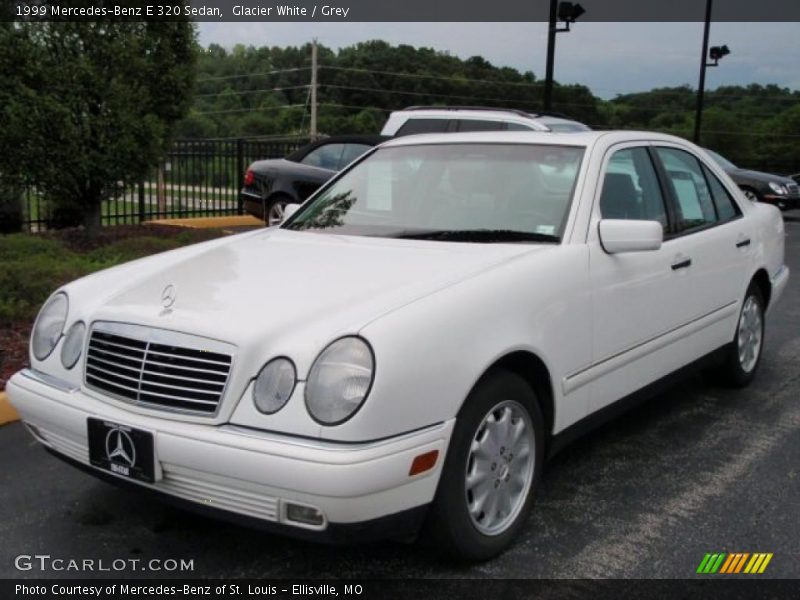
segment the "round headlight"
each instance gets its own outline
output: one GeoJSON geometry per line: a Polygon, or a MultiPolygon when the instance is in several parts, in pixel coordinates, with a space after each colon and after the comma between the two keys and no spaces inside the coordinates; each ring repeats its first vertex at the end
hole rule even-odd
{"type": "Polygon", "coordinates": [[[62,293],[57,293],[50,298],[41,309],[34,325],[31,344],[33,354],[37,360],[44,360],[49,356],[55,347],[62,333],[67,316],[68,302],[66,294],[62,293]]]}
{"type": "Polygon", "coordinates": [[[784,195],[788,193],[788,191],[786,187],[782,185],[773,182],[769,182],[769,187],[776,193],[782,195],[784,195]]]}
{"type": "Polygon", "coordinates": [[[371,348],[363,339],[355,337],[345,337],[331,343],[319,356],[314,363],[309,374],[305,392],[307,409],[315,420],[326,425],[340,424],[353,416],[365,400],[372,385],[374,370],[374,358],[371,348]]]}
{"type": "Polygon", "coordinates": [[[260,372],[256,379],[253,394],[254,403],[259,411],[266,414],[271,414],[276,412],[284,406],[291,396],[296,382],[296,372],[293,363],[285,358],[276,358],[265,365],[260,372]]]}
{"type": "Polygon", "coordinates": [[[86,327],[82,321],[78,321],[70,327],[65,337],[61,350],[61,361],[63,366],[67,369],[71,369],[77,362],[81,355],[86,327]]]}

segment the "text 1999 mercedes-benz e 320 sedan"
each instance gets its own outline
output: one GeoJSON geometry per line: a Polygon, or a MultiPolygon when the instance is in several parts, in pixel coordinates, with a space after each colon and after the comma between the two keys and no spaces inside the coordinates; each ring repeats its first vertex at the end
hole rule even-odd
{"type": "Polygon", "coordinates": [[[498,132],[406,137],[380,145],[325,185],[281,226],[205,243],[123,265],[63,286],[42,307],[31,339],[31,366],[10,379],[8,394],[35,437],[55,454],[98,475],[138,485],[204,509],[252,519],[286,532],[331,539],[360,535],[410,536],[423,521],[434,538],[454,555],[479,560],[502,551],[524,524],[548,452],[613,405],[688,365],[708,358],[732,385],[746,385],[755,375],[763,347],[765,315],[787,285],[783,223],[777,208],[747,202],[724,172],[699,148],[675,137],[637,132],[548,133],[498,132]]]}

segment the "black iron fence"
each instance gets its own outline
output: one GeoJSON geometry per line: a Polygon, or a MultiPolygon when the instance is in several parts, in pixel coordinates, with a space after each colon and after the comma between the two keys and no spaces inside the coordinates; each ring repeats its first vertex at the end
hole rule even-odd
{"type": "MultiPolygon", "coordinates": [[[[275,138],[209,139],[179,140],[174,143],[164,162],[146,180],[130,185],[121,185],[118,194],[102,203],[102,225],[134,224],[156,219],[243,214],[239,192],[247,165],[256,160],[283,157],[310,141],[307,137],[275,138]]],[[[26,191],[23,205],[23,226],[26,231],[41,231],[53,226],[53,211],[47,200],[33,186],[26,191]]],[[[784,174],[800,172],[800,162],[789,160],[774,160],[746,166],[755,170],[784,174]]]]}
{"type": "MultiPolygon", "coordinates": [[[[292,137],[283,138],[177,140],[163,162],[146,180],[129,185],[121,184],[117,194],[102,203],[102,225],[134,224],[155,219],[214,216],[243,214],[239,193],[247,166],[255,160],[283,157],[308,142],[308,138],[292,137]]],[[[47,199],[33,186],[27,189],[23,204],[24,226],[27,231],[41,231],[53,226],[53,210],[47,199]]]]}

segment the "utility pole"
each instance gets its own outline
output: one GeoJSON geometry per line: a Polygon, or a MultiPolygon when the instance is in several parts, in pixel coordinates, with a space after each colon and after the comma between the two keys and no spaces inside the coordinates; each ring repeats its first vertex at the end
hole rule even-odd
{"type": "Polygon", "coordinates": [[[310,108],[311,112],[310,121],[310,137],[314,140],[317,136],[317,75],[318,63],[317,54],[317,42],[316,38],[312,40],[312,59],[310,93],[310,108]]]}
{"type": "Polygon", "coordinates": [[[712,9],[712,0],[707,0],[701,58],[700,74],[699,78],[697,102],[693,142],[699,145],[704,96],[704,91],[706,71],[706,59],[708,52],[709,35],[712,9]]]}
{"type": "Polygon", "coordinates": [[[555,45],[557,30],[557,8],[558,0],[550,0],[547,48],[546,71],[546,75],[544,93],[544,111],[550,111],[552,103],[552,95],[554,72],[554,57],[555,45]]]}

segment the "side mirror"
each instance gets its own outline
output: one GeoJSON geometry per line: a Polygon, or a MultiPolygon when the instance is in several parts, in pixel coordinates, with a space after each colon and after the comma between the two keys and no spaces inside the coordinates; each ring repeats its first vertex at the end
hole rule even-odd
{"type": "Polygon", "coordinates": [[[290,203],[285,206],[283,215],[282,222],[284,222],[296,212],[301,206],[301,204],[294,203],[290,203]]]}
{"type": "Polygon", "coordinates": [[[663,229],[661,224],[656,221],[609,219],[602,219],[599,224],[599,236],[603,249],[610,254],[629,252],[648,251],[658,250],[661,246],[663,241],[663,229]]]}

